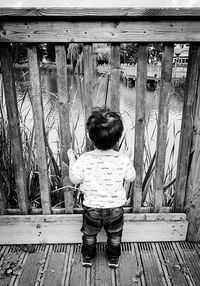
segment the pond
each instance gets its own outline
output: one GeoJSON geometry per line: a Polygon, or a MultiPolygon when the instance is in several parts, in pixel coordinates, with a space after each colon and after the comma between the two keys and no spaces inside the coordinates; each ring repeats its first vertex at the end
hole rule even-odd
{"type": "MultiPolygon", "coordinates": [[[[132,151],[134,150],[134,131],[135,119],[136,97],[136,88],[126,85],[122,82],[120,82],[120,110],[123,118],[126,135],[126,140],[127,144],[132,151]]],[[[181,125],[183,102],[183,97],[176,94],[172,94],[169,107],[169,118],[168,141],[166,159],[168,161],[173,146],[175,143],[174,158],[174,162],[176,161],[179,141],[179,134],[181,125]]],[[[153,91],[147,91],[146,98],[146,107],[145,111],[146,115],[146,143],[150,149],[151,154],[155,153],[156,145],[156,128],[158,112],[159,86],[153,91]]],[[[78,117],[76,133],[77,140],[79,147],[83,146],[84,134],[84,123],[85,125],[83,114],[81,98],[79,90],[77,86],[77,77],[71,75],[69,79],[69,88],[71,107],[71,117],[76,122],[78,117]]],[[[56,73],[47,74],[45,73],[42,77],[42,82],[46,95],[44,104],[48,105],[50,102],[50,107],[52,110],[52,117],[56,122],[58,118],[56,105],[57,99],[56,97],[57,91],[56,73]]],[[[105,99],[105,94],[107,81],[107,77],[101,76],[94,81],[93,102],[93,106],[103,106],[105,99]]],[[[56,151],[58,138],[57,135],[57,130],[56,123],[53,129],[49,133],[52,150],[56,151]]],[[[109,104],[109,88],[108,90],[108,106],[109,104]]]]}
{"type": "MultiPolygon", "coordinates": [[[[57,161],[59,164],[59,125],[57,89],[56,71],[50,72],[42,72],[43,101],[45,117],[45,123],[50,146],[57,161]]],[[[176,176],[176,168],[181,124],[183,103],[183,97],[175,92],[171,97],[169,107],[169,115],[168,134],[166,156],[165,184],[169,184],[176,176]]],[[[120,110],[123,119],[125,132],[125,139],[123,142],[122,149],[129,149],[129,154],[132,160],[134,155],[135,116],[136,102],[136,91],[135,87],[125,85],[123,82],[120,82],[120,110]]],[[[146,98],[146,106],[145,111],[146,115],[145,130],[144,177],[147,171],[156,150],[157,124],[158,113],[159,85],[154,91],[147,91],[146,98]]],[[[68,85],[70,100],[70,121],[73,126],[77,125],[75,132],[76,151],[80,153],[84,151],[85,143],[85,134],[84,129],[85,123],[80,90],[81,77],[78,81],[78,76],[70,74],[68,80],[68,85]]],[[[104,106],[107,81],[107,76],[99,76],[94,79],[93,98],[93,106],[104,106]]],[[[22,108],[22,112],[25,124],[31,129],[33,122],[29,100],[27,98],[23,103],[22,108]]],[[[110,90],[108,87],[108,95],[107,102],[109,106],[110,94],[110,90]]]]}

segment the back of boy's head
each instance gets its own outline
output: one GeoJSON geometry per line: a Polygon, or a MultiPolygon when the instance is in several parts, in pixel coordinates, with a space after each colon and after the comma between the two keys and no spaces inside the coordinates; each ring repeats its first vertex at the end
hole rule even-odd
{"type": "Polygon", "coordinates": [[[118,113],[112,111],[108,108],[104,107],[102,108],[96,108],[88,119],[86,125],[91,141],[94,143],[95,147],[101,150],[107,150],[113,148],[121,137],[123,130],[123,125],[121,117],[118,113]]]}

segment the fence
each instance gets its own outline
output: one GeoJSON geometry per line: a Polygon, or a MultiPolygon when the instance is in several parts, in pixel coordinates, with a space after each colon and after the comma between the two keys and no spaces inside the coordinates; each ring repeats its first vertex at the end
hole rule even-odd
{"type": "MultiPolygon", "coordinates": [[[[198,240],[198,231],[199,225],[196,219],[199,215],[196,209],[200,204],[198,196],[199,190],[199,143],[199,121],[198,110],[200,98],[199,93],[199,66],[200,40],[199,23],[200,9],[78,9],[7,9],[0,9],[0,51],[1,67],[6,103],[15,172],[16,189],[18,196],[19,209],[16,213],[26,216],[29,212],[29,205],[27,193],[27,183],[24,164],[15,86],[13,66],[9,46],[11,42],[27,43],[28,59],[30,78],[30,90],[34,119],[40,189],[43,216],[57,212],[51,208],[45,137],[44,119],[39,66],[37,47],[37,43],[55,43],[59,109],[62,180],[64,186],[70,184],[68,176],[68,162],[67,151],[70,146],[70,128],[67,80],[67,76],[65,43],[83,43],[84,85],[83,91],[85,115],[86,119],[91,112],[92,104],[93,50],[93,43],[111,43],[111,106],[113,110],[119,111],[120,50],[120,43],[137,42],[138,46],[136,101],[134,163],[137,175],[134,185],[131,211],[136,214],[146,211],[141,207],[142,187],[145,122],[145,105],[148,55],[147,49],[148,43],[157,42],[164,44],[161,70],[159,104],[158,109],[157,140],[155,170],[155,178],[154,201],[153,209],[145,210],[155,213],[160,213],[173,211],[162,206],[163,196],[165,163],[169,108],[169,102],[172,90],[171,84],[173,65],[174,43],[181,42],[186,42],[190,44],[186,83],[179,150],[173,212],[186,212],[189,220],[189,239],[198,240]]],[[[64,191],[65,203],[65,214],[73,214],[73,190],[67,187],[64,191]]],[[[2,215],[14,213],[6,207],[4,190],[0,186],[0,210],[2,215]]]]}

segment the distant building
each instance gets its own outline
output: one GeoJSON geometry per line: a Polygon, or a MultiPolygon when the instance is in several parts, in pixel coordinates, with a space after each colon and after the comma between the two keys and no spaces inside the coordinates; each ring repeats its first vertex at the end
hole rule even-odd
{"type": "Polygon", "coordinates": [[[177,65],[175,66],[183,66],[187,65],[188,61],[189,44],[184,44],[180,43],[182,44],[175,44],[174,51],[173,63],[177,65]]]}

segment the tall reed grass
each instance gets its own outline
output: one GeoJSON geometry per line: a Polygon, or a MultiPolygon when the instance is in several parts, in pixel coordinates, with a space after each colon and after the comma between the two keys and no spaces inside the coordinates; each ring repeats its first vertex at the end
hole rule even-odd
{"type": "MultiPolygon", "coordinates": [[[[30,204],[32,208],[41,208],[38,167],[34,136],[35,128],[33,123],[31,102],[29,94],[29,84],[28,73],[22,72],[16,82],[21,133],[23,145],[23,153],[27,179],[27,188],[30,204]]],[[[59,127],[57,111],[57,94],[51,92],[42,86],[42,93],[44,101],[45,125],[45,141],[47,153],[49,181],[50,182],[51,202],[53,207],[64,207],[64,200],[61,176],[60,152],[59,139],[59,127]],[[53,142],[56,147],[53,151],[51,145],[52,141],[52,131],[54,131],[53,142]]],[[[0,102],[0,179],[3,183],[3,187],[7,200],[7,207],[17,207],[17,196],[15,190],[15,175],[13,170],[12,153],[9,134],[3,90],[1,88],[0,102]]],[[[77,75],[77,83],[76,87],[72,84],[69,89],[70,102],[71,134],[72,139],[71,144],[72,147],[78,155],[85,151],[86,136],[84,126],[83,82],[83,77],[77,75]],[[82,125],[82,131],[79,130],[82,125]]],[[[147,206],[151,206],[153,202],[156,151],[152,151],[151,145],[155,140],[157,121],[151,134],[148,133],[149,118],[146,122],[144,161],[144,172],[142,188],[142,205],[147,206]]],[[[173,200],[175,177],[176,160],[174,152],[178,134],[175,130],[175,125],[174,123],[173,143],[169,152],[170,156],[166,166],[165,181],[165,185],[163,190],[164,206],[170,206],[173,204],[173,200]]],[[[105,74],[107,75],[96,78],[95,86],[94,105],[97,106],[107,105],[109,98],[109,74],[105,74]]],[[[133,160],[133,145],[129,147],[127,137],[135,128],[133,120],[131,125],[125,130],[119,144],[120,151],[129,153],[129,155],[133,160]]],[[[77,186],[74,187],[74,207],[80,207],[81,203],[81,195],[77,186]]],[[[130,199],[133,188],[132,184],[126,184],[127,196],[130,199]]],[[[127,111],[123,111],[128,117],[132,120],[130,115],[127,111]]]]}

